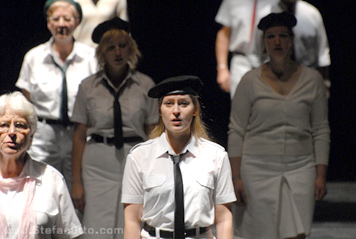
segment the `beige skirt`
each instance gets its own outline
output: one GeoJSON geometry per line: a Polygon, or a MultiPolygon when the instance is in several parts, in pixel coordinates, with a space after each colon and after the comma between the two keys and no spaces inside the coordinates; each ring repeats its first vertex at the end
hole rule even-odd
{"type": "Polygon", "coordinates": [[[299,234],[309,235],[313,218],[314,204],[314,184],[316,176],[316,168],[313,156],[274,156],[244,155],[242,159],[241,168],[241,175],[247,195],[247,206],[243,207],[234,206],[234,231],[235,237],[247,239],[279,239],[293,237],[299,234]]]}

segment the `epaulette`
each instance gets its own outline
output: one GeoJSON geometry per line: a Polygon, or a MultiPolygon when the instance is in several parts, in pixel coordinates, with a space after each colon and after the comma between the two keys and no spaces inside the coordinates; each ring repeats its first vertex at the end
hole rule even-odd
{"type": "Polygon", "coordinates": [[[153,143],[153,140],[151,139],[148,140],[137,144],[131,148],[130,153],[131,153],[138,148],[144,146],[149,145],[153,143]]]}

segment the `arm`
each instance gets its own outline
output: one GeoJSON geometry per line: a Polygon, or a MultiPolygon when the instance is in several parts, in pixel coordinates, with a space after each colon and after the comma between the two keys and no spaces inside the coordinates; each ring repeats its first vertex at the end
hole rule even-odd
{"type": "Polygon", "coordinates": [[[233,219],[232,214],[230,208],[231,204],[216,204],[215,207],[215,221],[217,233],[217,238],[220,239],[232,239],[233,237],[233,219]]]}
{"type": "Polygon", "coordinates": [[[82,166],[82,158],[86,143],[86,139],[87,125],[78,123],[76,127],[73,138],[72,159],[72,187],[71,194],[73,202],[75,206],[79,211],[83,213],[85,204],[84,191],[81,174],[82,166]]]}
{"type": "Polygon", "coordinates": [[[315,191],[315,200],[317,201],[323,199],[323,198],[327,193],[326,185],[326,181],[327,165],[318,164],[316,167],[316,172],[315,191]]]}
{"type": "Polygon", "coordinates": [[[224,26],[218,31],[216,39],[216,46],[215,44],[216,50],[217,72],[217,82],[224,91],[229,92],[230,90],[230,72],[228,68],[228,61],[229,45],[231,28],[229,27],[224,26]]]}
{"type": "Polygon", "coordinates": [[[247,204],[247,199],[243,183],[240,176],[241,161],[241,157],[232,157],[231,156],[230,161],[232,172],[232,179],[233,181],[235,194],[237,199],[236,204],[240,206],[243,206],[247,204]]]}
{"type": "Polygon", "coordinates": [[[143,204],[124,204],[125,225],[124,230],[124,239],[139,239],[141,238],[140,234],[141,228],[141,220],[143,204]]]}
{"type": "Polygon", "coordinates": [[[327,93],[327,98],[331,97],[330,96],[330,91],[331,83],[329,75],[329,66],[324,66],[326,67],[318,67],[317,69],[322,76],[324,80],[324,83],[326,87],[327,93]]]}
{"type": "Polygon", "coordinates": [[[22,94],[26,97],[27,100],[31,102],[31,96],[30,92],[24,89],[21,89],[22,94]]]}

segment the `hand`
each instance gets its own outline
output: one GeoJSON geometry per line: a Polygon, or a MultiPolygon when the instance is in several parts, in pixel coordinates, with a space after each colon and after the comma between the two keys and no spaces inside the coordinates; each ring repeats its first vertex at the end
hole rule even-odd
{"type": "Polygon", "coordinates": [[[324,178],[323,178],[320,177],[316,179],[315,184],[315,200],[318,201],[324,198],[324,197],[327,193],[326,183],[324,178]]]}
{"type": "Polygon", "coordinates": [[[239,206],[243,206],[247,205],[247,198],[244,187],[243,183],[241,179],[237,180],[234,180],[234,187],[235,193],[237,200],[235,203],[239,206]]]}
{"type": "Polygon", "coordinates": [[[228,93],[230,92],[230,87],[231,83],[230,74],[229,70],[226,68],[222,69],[219,69],[217,73],[217,82],[222,90],[228,93]]]}
{"type": "Polygon", "coordinates": [[[82,184],[83,183],[72,183],[72,187],[71,194],[72,200],[75,207],[76,208],[82,213],[84,212],[85,202],[84,192],[84,188],[82,184]]]}

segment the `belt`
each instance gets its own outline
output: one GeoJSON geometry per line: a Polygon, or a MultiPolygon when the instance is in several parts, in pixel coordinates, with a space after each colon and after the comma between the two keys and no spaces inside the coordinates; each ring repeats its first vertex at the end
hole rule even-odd
{"type": "MultiPolygon", "coordinates": [[[[196,228],[190,229],[186,229],[184,235],[185,233],[185,237],[193,237],[204,233],[208,231],[209,229],[209,227],[200,227],[199,230],[199,234],[197,234],[197,232],[196,228]]],[[[172,231],[159,230],[161,239],[162,238],[173,238],[174,232],[172,231]]],[[[152,227],[145,223],[144,226],[144,230],[146,230],[151,236],[155,237],[156,235],[156,228],[152,227]]]]}
{"type": "MultiPolygon", "coordinates": [[[[47,119],[40,117],[38,117],[38,121],[49,124],[56,125],[63,125],[63,124],[61,120],[47,119]]],[[[67,125],[73,125],[73,123],[71,122],[67,125]]]]}
{"type": "Polygon", "coordinates": [[[243,53],[239,51],[236,51],[232,52],[232,55],[240,55],[245,56],[245,53],[243,53]]]}
{"type": "MultiPolygon", "coordinates": [[[[91,137],[93,140],[99,143],[111,144],[115,144],[114,137],[104,137],[100,135],[96,134],[92,134],[91,137]]],[[[141,137],[137,136],[134,136],[130,137],[124,137],[124,142],[127,143],[131,143],[144,141],[141,137]]]]}

